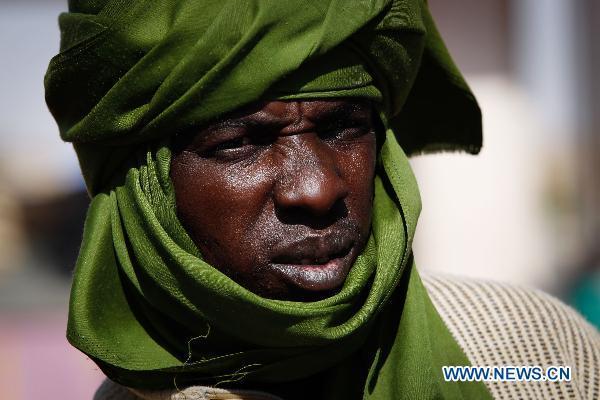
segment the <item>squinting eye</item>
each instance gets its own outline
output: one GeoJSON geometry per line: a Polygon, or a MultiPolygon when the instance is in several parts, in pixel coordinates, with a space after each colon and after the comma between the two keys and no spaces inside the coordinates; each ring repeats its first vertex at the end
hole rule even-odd
{"type": "Polygon", "coordinates": [[[243,136],[226,141],[218,144],[214,146],[211,150],[212,153],[240,148],[250,144],[250,140],[247,136],[243,136]]]}
{"type": "Polygon", "coordinates": [[[370,132],[371,131],[370,127],[364,126],[353,126],[349,127],[342,127],[338,129],[329,130],[319,133],[320,137],[325,140],[338,140],[351,139],[359,137],[370,132]]]}
{"type": "Polygon", "coordinates": [[[234,161],[248,158],[255,154],[259,147],[255,144],[251,138],[247,136],[241,136],[236,138],[235,138],[218,143],[211,147],[205,154],[205,156],[214,158],[223,161],[234,161]]]}

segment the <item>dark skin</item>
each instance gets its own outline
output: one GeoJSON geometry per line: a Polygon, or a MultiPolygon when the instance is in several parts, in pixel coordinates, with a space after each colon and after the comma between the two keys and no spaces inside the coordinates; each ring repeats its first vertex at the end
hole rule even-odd
{"type": "Polygon", "coordinates": [[[314,301],[331,295],[340,289],[352,265],[365,246],[370,231],[376,154],[375,121],[370,103],[349,99],[339,100],[273,101],[256,104],[234,113],[191,134],[179,136],[171,163],[171,174],[176,196],[178,216],[200,250],[205,260],[254,293],[267,298],[303,301],[314,301]]]}

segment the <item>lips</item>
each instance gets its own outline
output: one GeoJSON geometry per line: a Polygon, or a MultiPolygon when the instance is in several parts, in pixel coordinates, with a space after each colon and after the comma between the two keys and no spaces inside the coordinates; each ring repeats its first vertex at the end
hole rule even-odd
{"type": "Polygon", "coordinates": [[[300,289],[311,291],[325,291],[335,289],[342,285],[352,264],[352,249],[355,243],[355,236],[352,231],[344,230],[322,235],[307,236],[276,248],[272,260],[269,264],[270,269],[284,281],[300,289]]]}

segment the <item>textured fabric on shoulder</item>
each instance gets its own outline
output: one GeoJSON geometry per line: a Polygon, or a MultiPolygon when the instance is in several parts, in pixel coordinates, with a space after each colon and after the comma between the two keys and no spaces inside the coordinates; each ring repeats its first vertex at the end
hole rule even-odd
{"type": "Polygon", "coordinates": [[[472,364],[476,366],[535,365],[545,368],[549,366],[571,366],[572,380],[568,382],[485,382],[494,399],[600,399],[600,333],[574,310],[553,297],[540,291],[503,284],[455,278],[430,276],[422,274],[423,282],[438,312],[472,364]]]}
{"type": "MultiPolygon", "coordinates": [[[[599,367],[600,363],[600,334],[575,311],[555,298],[541,291],[517,287],[505,284],[422,274],[423,283],[443,320],[473,365],[485,366],[496,365],[538,365],[545,367],[552,365],[566,365],[572,367],[572,382],[492,382],[486,383],[494,399],[600,399],[599,367]]],[[[131,397],[133,393],[121,386],[107,380],[98,391],[95,400],[178,400],[183,395],[195,395],[194,399],[220,399],[219,394],[211,392],[230,393],[228,399],[276,399],[268,394],[255,392],[235,393],[200,386],[188,388],[181,392],[167,391],[135,391],[140,397],[131,397]]]]}
{"type": "Polygon", "coordinates": [[[98,389],[93,400],[284,400],[279,397],[263,392],[247,390],[229,390],[204,386],[196,386],[188,387],[178,391],[174,390],[139,390],[128,388],[106,379],[98,389]]]}

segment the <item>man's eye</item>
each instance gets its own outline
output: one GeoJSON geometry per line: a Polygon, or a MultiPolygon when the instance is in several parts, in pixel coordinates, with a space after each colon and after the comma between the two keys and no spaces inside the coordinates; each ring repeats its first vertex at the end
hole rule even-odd
{"type": "Polygon", "coordinates": [[[206,156],[224,160],[233,160],[248,157],[254,153],[257,146],[253,143],[252,139],[246,136],[242,136],[218,143],[211,147],[205,154],[206,156]]]}
{"type": "Polygon", "coordinates": [[[214,146],[211,150],[214,153],[221,151],[225,151],[240,148],[250,144],[249,138],[244,136],[245,137],[240,137],[225,141],[218,144],[214,146]]]}
{"type": "Polygon", "coordinates": [[[324,140],[338,140],[353,139],[361,136],[370,132],[371,131],[370,127],[364,126],[350,126],[346,127],[341,127],[333,129],[328,129],[323,131],[318,134],[324,140]]]}

